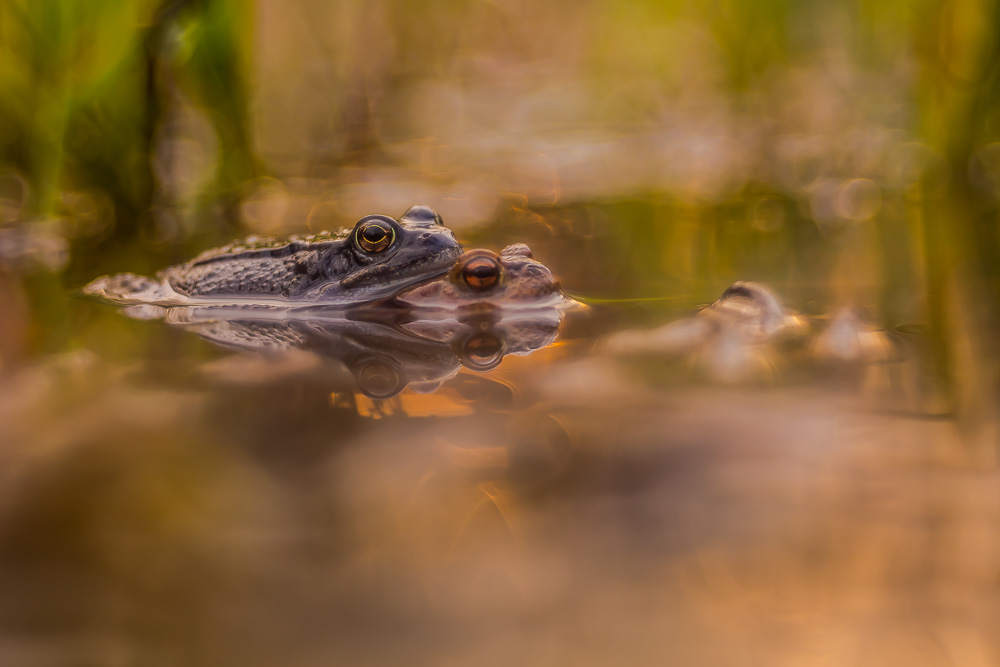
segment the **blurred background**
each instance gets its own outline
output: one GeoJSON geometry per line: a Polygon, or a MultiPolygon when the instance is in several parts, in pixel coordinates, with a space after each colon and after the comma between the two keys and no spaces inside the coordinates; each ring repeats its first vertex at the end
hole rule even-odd
{"type": "Polygon", "coordinates": [[[0,550],[6,603],[0,603],[0,662],[7,664],[307,664],[345,654],[352,664],[469,664],[516,660],[527,664],[853,664],[996,664],[1000,649],[987,624],[997,610],[996,468],[1000,293],[1000,6],[987,0],[799,1],[779,0],[485,1],[0,0],[0,461],[0,550]],[[393,403],[394,421],[358,404],[334,411],[330,386],[243,369],[249,386],[205,383],[222,353],[186,333],[130,320],[78,298],[78,287],[108,272],[151,273],[235,237],[339,229],[375,211],[396,216],[416,202],[436,208],[468,248],[524,241],[593,312],[554,348],[433,396],[393,403]],[[746,390],[700,383],[678,395],[674,366],[608,362],[593,341],[616,330],[654,327],[713,300],[734,280],[763,281],[795,309],[823,324],[843,307],[863,308],[867,330],[908,338],[918,370],[886,379],[880,391],[908,395],[884,404],[838,373],[746,390]]]}

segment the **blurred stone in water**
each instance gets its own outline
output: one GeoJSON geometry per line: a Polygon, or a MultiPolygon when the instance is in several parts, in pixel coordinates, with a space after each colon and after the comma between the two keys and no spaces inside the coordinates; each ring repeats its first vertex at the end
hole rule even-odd
{"type": "Polygon", "coordinates": [[[701,310],[696,316],[679,320],[650,331],[625,331],[612,334],[601,345],[609,353],[629,356],[660,355],[685,357],[712,380],[725,383],[737,383],[755,379],[769,379],[778,360],[774,345],[803,336],[809,327],[803,318],[785,310],[775,295],[762,285],[748,282],[737,282],[725,290],[718,300],[701,310]]]}
{"type": "Polygon", "coordinates": [[[889,331],[874,324],[867,309],[847,306],[836,311],[810,345],[809,352],[823,370],[829,372],[828,382],[845,381],[879,409],[898,410],[911,414],[935,417],[947,413],[948,409],[928,376],[926,354],[921,353],[925,336],[922,330],[907,332],[889,331]]]}

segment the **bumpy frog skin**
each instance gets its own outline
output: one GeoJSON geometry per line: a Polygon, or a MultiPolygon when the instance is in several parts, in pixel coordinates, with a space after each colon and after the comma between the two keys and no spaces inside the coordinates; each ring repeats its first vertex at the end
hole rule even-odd
{"type": "Polygon", "coordinates": [[[349,231],[276,239],[251,238],[207,251],[185,264],[165,269],[154,279],[129,274],[101,277],[85,287],[84,292],[120,303],[172,305],[227,302],[234,303],[269,301],[338,304],[355,304],[383,298],[410,285],[447,272],[463,250],[450,230],[444,227],[439,216],[425,206],[414,206],[397,221],[383,214],[364,217],[349,231]]]}
{"type": "Polygon", "coordinates": [[[483,307],[521,308],[548,308],[576,303],[563,295],[559,283],[549,269],[534,259],[527,245],[518,243],[507,247],[498,255],[488,250],[469,250],[457,260],[448,275],[403,291],[393,300],[405,306],[435,309],[451,309],[483,307]]]}

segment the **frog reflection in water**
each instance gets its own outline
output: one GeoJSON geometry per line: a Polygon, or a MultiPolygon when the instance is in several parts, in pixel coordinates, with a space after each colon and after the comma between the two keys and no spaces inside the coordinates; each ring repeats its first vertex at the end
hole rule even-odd
{"type": "Polygon", "coordinates": [[[251,238],[203,253],[188,263],[163,270],[154,279],[128,274],[99,278],[84,288],[84,292],[121,303],[145,303],[171,305],[222,302],[230,303],[267,301],[314,302],[333,304],[360,303],[382,298],[410,285],[447,272],[461,252],[461,246],[436,213],[423,206],[414,206],[397,221],[385,215],[371,215],[361,219],[350,232],[328,233],[279,240],[251,238]]]}
{"type": "MultiPolygon", "coordinates": [[[[341,310],[298,312],[267,306],[182,306],[165,308],[139,304],[125,309],[125,314],[138,319],[160,318],[219,346],[259,353],[276,369],[298,374],[298,364],[291,361],[302,350],[314,359],[338,361],[351,372],[356,389],[372,398],[389,398],[411,384],[427,392],[465,367],[480,372],[492,369],[508,354],[525,355],[552,343],[558,334],[564,312],[555,308],[533,311],[530,317],[505,318],[502,311],[465,313],[453,318],[414,318],[412,313],[396,310],[357,311],[348,315],[341,310]]],[[[262,376],[260,364],[245,356],[242,362],[232,362],[243,370],[234,373],[241,383],[253,383],[262,376]]]]}

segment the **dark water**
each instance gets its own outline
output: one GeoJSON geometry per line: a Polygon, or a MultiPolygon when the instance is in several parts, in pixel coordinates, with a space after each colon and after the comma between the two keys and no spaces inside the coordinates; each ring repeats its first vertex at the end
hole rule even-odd
{"type": "Polygon", "coordinates": [[[999,541],[993,528],[1000,506],[988,424],[961,421],[935,373],[927,327],[892,325],[872,298],[847,326],[839,346],[821,342],[837,320],[837,283],[823,280],[825,243],[744,231],[746,243],[686,245],[687,265],[665,240],[646,246],[637,239],[684,227],[668,206],[637,202],[537,213],[544,225],[507,221],[461,234],[470,247],[525,239],[588,307],[536,316],[491,314],[431,323],[386,316],[283,319],[192,310],[123,312],[72,293],[53,300],[48,349],[28,350],[0,383],[2,474],[0,505],[0,662],[13,665],[616,664],[987,664],[998,648],[993,633],[999,541]],[[788,309],[788,335],[757,338],[704,306],[740,277],[769,283],[788,309]]]}

